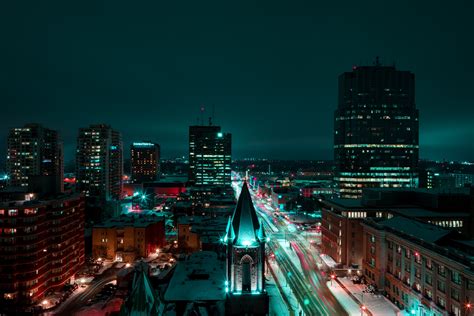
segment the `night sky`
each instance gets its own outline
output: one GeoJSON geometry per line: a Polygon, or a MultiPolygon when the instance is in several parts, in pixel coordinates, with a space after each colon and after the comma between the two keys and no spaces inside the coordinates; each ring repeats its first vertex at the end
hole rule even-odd
{"type": "Polygon", "coordinates": [[[37,122],[60,131],[65,142],[66,160],[72,160],[78,128],[93,123],[107,123],[122,133],[127,151],[131,141],[144,139],[160,142],[164,158],[187,154],[188,126],[197,122],[200,106],[205,105],[208,117],[215,105],[215,122],[233,135],[234,158],[261,157],[285,159],[332,159],[333,114],[337,104],[337,76],[355,65],[371,64],[377,55],[388,65],[395,61],[398,69],[414,71],[416,78],[417,105],[420,110],[420,152],[422,158],[464,160],[474,160],[474,19],[473,0],[441,1],[207,1],[84,1],[2,1],[0,5],[0,103],[2,108],[0,130],[0,155],[4,161],[7,131],[28,122],[37,122]]]}

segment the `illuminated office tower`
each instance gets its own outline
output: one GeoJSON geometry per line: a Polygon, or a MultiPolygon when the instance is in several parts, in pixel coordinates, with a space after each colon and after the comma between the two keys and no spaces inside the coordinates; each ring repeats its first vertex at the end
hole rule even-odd
{"type": "Polygon", "coordinates": [[[114,130],[109,125],[99,124],[80,129],[77,142],[76,168],[77,186],[78,191],[83,193],[91,200],[93,197],[98,202],[110,201],[120,199],[122,190],[123,160],[123,147],[120,133],[114,130]]]}
{"type": "Polygon", "coordinates": [[[160,148],[159,144],[154,143],[150,142],[134,142],[131,146],[131,170],[132,182],[135,183],[151,182],[157,180],[159,176],[160,168],[160,148]]]}
{"type": "Polygon", "coordinates": [[[189,126],[189,183],[196,185],[230,185],[231,181],[231,134],[221,132],[220,126],[189,126]]]}
{"type": "Polygon", "coordinates": [[[344,73],[339,76],[339,88],[338,107],[335,113],[334,155],[336,167],[335,179],[338,184],[340,196],[344,198],[359,198],[364,187],[418,187],[418,175],[417,171],[419,146],[418,139],[418,111],[415,105],[415,76],[412,72],[396,70],[394,66],[382,66],[377,59],[374,66],[353,67],[353,71],[344,73]]]}
{"type": "Polygon", "coordinates": [[[6,168],[10,186],[17,187],[28,187],[31,183],[32,177],[39,176],[50,176],[54,182],[56,191],[63,191],[63,148],[57,131],[46,128],[38,124],[28,124],[23,127],[10,129],[7,142],[8,144],[6,168]]]}

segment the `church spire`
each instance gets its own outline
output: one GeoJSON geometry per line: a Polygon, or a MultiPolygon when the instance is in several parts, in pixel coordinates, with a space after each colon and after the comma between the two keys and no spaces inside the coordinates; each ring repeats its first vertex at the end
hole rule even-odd
{"type": "Polygon", "coordinates": [[[259,241],[258,231],[259,231],[261,226],[258,220],[255,208],[254,208],[249,189],[246,181],[244,181],[237,205],[232,218],[232,229],[235,236],[233,240],[233,244],[241,246],[249,246],[253,245],[259,241]]]}

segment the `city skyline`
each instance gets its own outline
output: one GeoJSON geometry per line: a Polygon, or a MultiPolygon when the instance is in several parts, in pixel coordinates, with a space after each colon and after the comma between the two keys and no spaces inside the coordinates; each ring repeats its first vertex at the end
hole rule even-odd
{"type": "Polygon", "coordinates": [[[22,315],[279,316],[303,315],[340,316],[473,316],[474,308],[474,100],[472,21],[474,2],[408,1],[384,2],[369,0],[361,2],[275,1],[138,2],[87,0],[78,3],[54,1],[26,3],[10,2],[0,5],[0,34],[4,44],[0,53],[0,100],[3,122],[0,126],[0,315],[22,315]]]}
{"type": "Polygon", "coordinates": [[[172,4],[130,8],[118,3],[113,6],[103,3],[84,3],[79,9],[67,4],[45,7],[30,7],[27,11],[13,3],[8,3],[1,22],[18,27],[4,36],[7,44],[2,54],[3,70],[0,80],[4,89],[0,101],[4,106],[3,117],[8,119],[0,130],[0,155],[4,161],[6,149],[6,135],[10,128],[36,122],[60,132],[65,146],[65,163],[72,161],[79,127],[99,123],[108,123],[123,134],[125,149],[134,141],[145,139],[161,143],[164,158],[187,155],[187,127],[196,124],[202,106],[206,107],[204,122],[214,112],[214,123],[234,135],[234,158],[251,157],[282,159],[332,159],[333,125],[332,114],[337,105],[337,75],[351,70],[354,65],[371,65],[376,56],[380,56],[382,63],[390,65],[395,61],[398,69],[414,72],[416,82],[416,104],[420,111],[420,157],[426,159],[473,160],[472,98],[471,64],[465,63],[473,47],[469,40],[469,14],[473,4],[466,1],[447,8],[440,3],[402,2],[396,7],[377,8],[371,3],[336,6],[331,4],[287,7],[277,3],[269,7],[243,4],[193,5],[178,9],[172,4]],[[357,17],[363,13],[372,16],[373,20],[366,22],[357,17]],[[34,118],[25,119],[24,113],[35,113],[34,118]],[[284,152],[278,150],[282,145],[289,149],[284,152]]]}

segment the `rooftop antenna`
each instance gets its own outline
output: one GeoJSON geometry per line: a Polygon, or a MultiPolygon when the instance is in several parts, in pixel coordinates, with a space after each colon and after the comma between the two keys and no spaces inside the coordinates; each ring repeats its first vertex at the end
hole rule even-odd
{"type": "Polygon", "coordinates": [[[201,105],[200,112],[200,116],[201,124],[203,127],[204,123],[204,117],[203,117],[205,109],[204,105],[201,105]]]}
{"type": "Polygon", "coordinates": [[[375,66],[381,66],[380,60],[379,56],[376,56],[375,62],[375,66]]]}
{"type": "Polygon", "coordinates": [[[215,121],[215,106],[213,103],[212,108],[212,114],[211,117],[212,115],[212,120],[215,121]]]}

